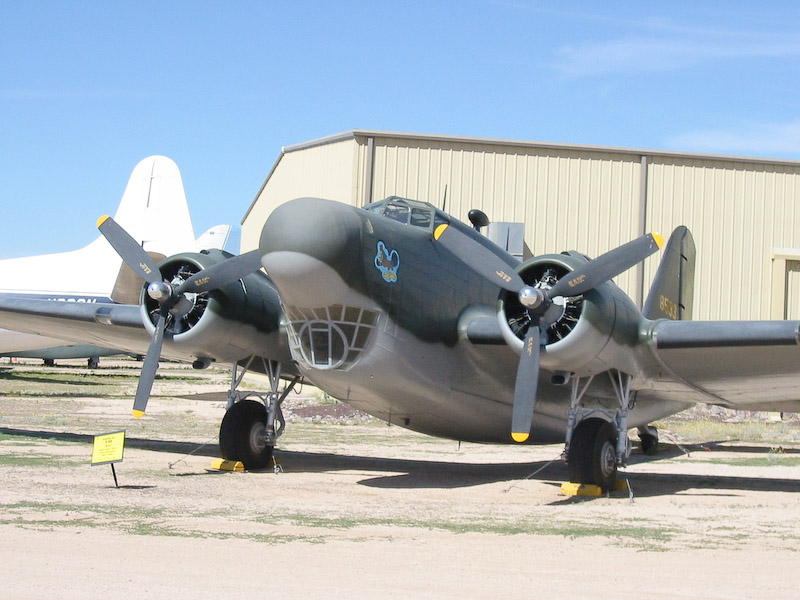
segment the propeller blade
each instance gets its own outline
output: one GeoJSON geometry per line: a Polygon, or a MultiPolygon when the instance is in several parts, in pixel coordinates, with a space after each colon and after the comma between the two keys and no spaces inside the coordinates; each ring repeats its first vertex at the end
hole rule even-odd
{"type": "Polygon", "coordinates": [[[255,250],[230,258],[211,266],[191,276],[175,289],[175,294],[181,294],[187,292],[200,293],[219,288],[258,270],[261,266],[261,256],[259,250],[255,250]]]}
{"type": "Polygon", "coordinates": [[[159,313],[156,329],[146,355],[140,375],[133,408],[133,413],[134,417],[139,418],[144,415],[159,364],[161,350],[165,332],[168,311],[162,309],[159,313]]]}
{"type": "Polygon", "coordinates": [[[530,325],[524,342],[523,351],[519,362],[516,380],[512,418],[511,433],[512,439],[520,444],[529,438],[535,405],[538,384],[540,353],[540,327],[539,318],[534,318],[530,325]]]}
{"type": "Polygon", "coordinates": [[[462,260],[478,274],[511,292],[518,293],[525,285],[520,276],[504,261],[484,246],[455,228],[446,224],[441,224],[434,230],[434,239],[440,243],[447,249],[462,260]]]}
{"type": "Polygon", "coordinates": [[[149,284],[153,282],[162,280],[162,276],[155,262],[131,236],[110,217],[106,215],[100,218],[97,223],[98,228],[102,234],[129,267],[149,284]]]}
{"type": "Polygon", "coordinates": [[[547,295],[551,298],[559,296],[575,296],[580,295],[608,281],[637,264],[658,250],[663,244],[663,236],[657,233],[650,233],[616,248],[582,265],[566,275],[547,291],[547,295]]]}

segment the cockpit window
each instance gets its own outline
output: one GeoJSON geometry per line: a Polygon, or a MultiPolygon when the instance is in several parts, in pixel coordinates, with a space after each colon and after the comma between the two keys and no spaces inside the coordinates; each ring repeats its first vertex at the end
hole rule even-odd
{"type": "Polygon", "coordinates": [[[412,208],[410,218],[410,224],[414,226],[420,227],[429,228],[431,223],[431,211],[424,209],[416,208],[412,208]]]}
{"type": "Polygon", "coordinates": [[[379,214],[405,224],[421,228],[432,229],[434,224],[438,225],[447,221],[444,215],[440,215],[434,206],[430,204],[400,197],[393,196],[366,206],[365,210],[379,214]]]}
{"type": "Polygon", "coordinates": [[[409,207],[395,204],[387,204],[384,209],[383,216],[387,217],[402,223],[408,223],[409,213],[410,212],[409,207]]]}

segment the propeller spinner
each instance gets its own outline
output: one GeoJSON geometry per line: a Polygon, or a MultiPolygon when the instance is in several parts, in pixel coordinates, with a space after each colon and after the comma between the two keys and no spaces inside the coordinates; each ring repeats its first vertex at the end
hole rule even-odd
{"type": "Polygon", "coordinates": [[[164,280],[163,275],[153,260],[135,240],[109,216],[103,216],[97,221],[98,229],[129,267],[138,275],[144,279],[148,296],[158,304],[158,314],[152,339],[147,351],[140,376],[133,408],[133,415],[138,418],[144,415],[159,363],[167,322],[169,315],[180,316],[191,310],[192,304],[186,297],[187,293],[198,294],[222,287],[261,268],[260,253],[256,250],[230,258],[200,271],[178,284],[174,284],[164,280]]]}
{"type": "Polygon", "coordinates": [[[651,233],[636,239],[610,251],[582,265],[566,275],[550,288],[535,288],[526,284],[518,274],[490,250],[456,228],[443,223],[434,230],[434,239],[458,257],[477,273],[508,291],[516,294],[530,321],[517,371],[512,415],[511,436],[514,441],[521,443],[529,438],[535,405],[538,382],[542,335],[541,329],[551,324],[553,311],[548,313],[556,298],[566,296],[579,296],[617,276],[640,262],[663,246],[663,237],[657,233],[651,233]]]}

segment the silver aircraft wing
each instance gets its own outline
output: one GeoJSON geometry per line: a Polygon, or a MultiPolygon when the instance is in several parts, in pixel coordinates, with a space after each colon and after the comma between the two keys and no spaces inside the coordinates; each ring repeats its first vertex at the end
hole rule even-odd
{"type": "Polygon", "coordinates": [[[800,321],[682,321],[660,320],[652,323],[651,329],[645,333],[653,356],[664,373],[709,396],[707,402],[725,405],[735,409],[796,412],[800,410],[800,321]]]}
{"type": "Polygon", "coordinates": [[[61,340],[67,343],[91,344],[106,348],[116,349],[135,354],[145,354],[150,342],[150,336],[143,325],[139,306],[104,303],[83,303],[7,297],[0,297],[0,328],[26,333],[36,334],[61,340]]]}

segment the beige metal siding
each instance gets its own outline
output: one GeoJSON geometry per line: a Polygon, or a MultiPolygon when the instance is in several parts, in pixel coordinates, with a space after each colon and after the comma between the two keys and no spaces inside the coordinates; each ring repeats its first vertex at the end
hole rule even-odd
{"type": "MultiPolygon", "coordinates": [[[[242,241],[244,251],[256,247],[264,220],[277,205],[299,196],[320,196],[359,206],[395,194],[441,205],[447,188],[447,212],[463,220],[471,208],[484,210],[493,221],[524,222],[526,241],[534,255],[573,249],[594,257],[651,229],[668,236],[678,224],[690,227],[697,246],[694,317],[698,319],[770,319],[783,312],[785,302],[794,303],[794,296],[787,297],[782,283],[784,270],[775,276],[774,249],[800,249],[800,163],[606,148],[571,146],[355,130],[285,150],[244,219],[242,241]],[[642,198],[642,156],[646,156],[646,184],[642,198]]],[[[646,295],[659,261],[660,253],[616,280],[633,299],[641,282],[646,295]]]]}
{"type": "MultiPolygon", "coordinates": [[[[665,157],[650,159],[648,171],[647,210],[647,226],[668,234],[677,225],[686,225],[693,233],[697,249],[697,267],[695,281],[695,319],[770,319],[771,262],[773,248],[800,248],[800,211],[796,208],[800,200],[800,168],[781,165],[665,157]]],[[[645,281],[649,283],[654,273],[654,264],[650,263],[645,270],[645,281]]]]}
{"type": "Polygon", "coordinates": [[[308,196],[325,198],[352,204],[356,202],[356,198],[359,193],[356,172],[359,149],[352,138],[344,141],[312,147],[299,151],[282,154],[276,166],[252,205],[242,224],[242,251],[248,251],[258,247],[262,227],[268,216],[278,205],[295,198],[308,196]]]}
{"type": "MultiPolygon", "coordinates": [[[[397,195],[429,202],[441,207],[447,187],[446,211],[465,222],[469,210],[475,207],[485,211],[493,221],[521,222],[525,224],[525,240],[534,254],[576,249],[591,256],[596,256],[637,236],[639,227],[640,163],[637,155],[592,153],[564,150],[514,147],[488,144],[464,144],[402,139],[382,138],[375,140],[373,192],[374,199],[397,195]]],[[[617,283],[630,294],[635,293],[635,270],[618,277],[617,283]]]]}
{"type": "Polygon", "coordinates": [[[794,320],[800,319],[800,261],[787,261],[786,265],[785,286],[785,308],[783,318],[794,320]]]}

